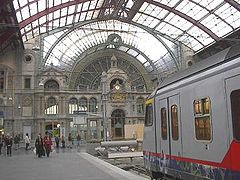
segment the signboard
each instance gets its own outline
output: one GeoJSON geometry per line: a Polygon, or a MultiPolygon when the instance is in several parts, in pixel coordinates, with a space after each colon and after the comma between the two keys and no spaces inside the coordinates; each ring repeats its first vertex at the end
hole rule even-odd
{"type": "Polygon", "coordinates": [[[87,119],[85,116],[75,116],[77,117],[73,117],[73,123],[77,125],[78,124],[86,124],[87,122],[86,118],[87,119]]]}

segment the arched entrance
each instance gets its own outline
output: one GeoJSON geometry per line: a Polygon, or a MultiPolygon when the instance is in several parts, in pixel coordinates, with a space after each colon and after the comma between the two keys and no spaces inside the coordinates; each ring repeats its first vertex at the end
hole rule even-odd
{"type": "Polygon", "coordinates": [[[113,111],[111,117],[111,127],[112,139],[123,139],[124,137],[124,131],[125,117],[125,113],[124,111],[120,109],[117,109],[113,111]]]}

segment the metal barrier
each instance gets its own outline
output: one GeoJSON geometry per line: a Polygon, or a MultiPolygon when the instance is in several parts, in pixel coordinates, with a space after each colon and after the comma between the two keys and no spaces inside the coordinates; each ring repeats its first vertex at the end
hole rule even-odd
{"type": "MultiPolygon", "coordinates": [[[[138,151],[139,147],[139,142],[136,140],[128,140],[124,141],[104,141],[100,143],[101,146],[94,149],[98,152],[98,154],[107,158],[115,159],[120,158],[130,158],[132,162],[132,158],[135,157],[139,157],[143,156],[143,155],[142,151],[138,151]]],[[[141,144],[141,141],[140,142],[141,144]]]]}

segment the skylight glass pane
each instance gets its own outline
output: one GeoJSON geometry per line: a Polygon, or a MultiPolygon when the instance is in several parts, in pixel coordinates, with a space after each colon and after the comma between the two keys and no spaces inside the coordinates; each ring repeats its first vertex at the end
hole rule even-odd
{"type": "Polygon", "coordinates": [[[139,53],[132,49],[130,49],[128,50],[130,51],[126,52],[134,57],[139,54],[139,53]]]}
{"type": "Polygon", "coordinates": [[[88,11],[87,15],[86,20],[90,20],[92,17],[93,11],[88,11]]]}
{"type": "Polygon", "coordinates": [[[218,5],[222,3],[222,1],[218,0],[193,0],[196,2],[200,4],[204,7],[205,7],[210,10],[215,9],[218,5]]]}
{"type": "Polygon", "coordinates": [[[32,23],[33,28],[37,27],[39,24],[38,25],[38,20],[37,20],[33,22],[32,23]]]}
{"type": "Polygon", "coordinates": [[[39,20],[39,24],[42,24],[46,22],[46,16],[42,16],[39,20]]]}
{"type": "Polygon", "coordinates": [[[134,3],[133,0],[129,0],[127,3],[126,7],[129,8],[131,8],[132,7],[134,3]]]}
{"type": "Polygon", "coordinates": [[[240,12],[236,9],[228,4],[226,4],[224,5],[217,10],[216,9],[215,13],[222,18],[232,26],[235,27],[239,27],[240,12]]]}
{"type": "Polygon", "coordinates": [[[179,0],[154,0],[156,1],[171,7],[175,6],[175,4],[179,2],[179,0]]]}
{"type": "Polygon", "coordinates": [[[54,12],[54,19],[56,19],[60,17],[60,10],[58,10],[54,12]]]}
{"type": "Polygon", "coordinates": [[[61,4],[61,0],[54,0],[54,6],[56,6],[61,4]]]}
{"type": "Polygon", "coordinates": [[[40,12],[46,9],[46,6],[45,1],[38,1],[38,6],[39,12],[40,12]]]}
{"type": "Polygon", "coordinates": [[[77,5],[78,7],[77,8],[77,12],[81,12],[82,4],[84,3],[79,4],[77,5]]]}
{"type": "Polygon", "coordinates": [[[171,14],[166,17],[165,21],[170,23],[170,24],[174,25],[178,27],[182,30],[184,31],[188,29],[192,26],[192,25],[193,24],[188,21],[178,16],[173,14],[172,12],[171,14]]]}
{"type": "Polygon", "coordinates": [[[140,53],[136,58],[143,64],[144,63],[147,61],[140,53]]]}
{"type": "Polygon", "coordinates": [[[30,5],[30,11],[31,15],[33,15],[37,13],[37,3],[34,3],[30,5]]]}
{"type": "Polygon", "coordinates": [[[14,7],[16,10],[19,9],[18,0],[14,0],[13,3],[14,7]]]}
{"type": "Polygon", "coordinates": [[[73,5],[69,7],[68,10],[68,14],[73,14],[75,11],[75,5],[73,5]]]}
{"type": "Polygon", "coordinates": [[[163,22],[155,29],[157,30],[164,34],[166,34],[172,37],[172,38],[176,38],[177,37],[184,32],[179,29],[171,25],[164,22],[163,22]]]}
{"type": "Polygon", "coordinates": [[[21,22],[22,20],[21,15],[19,10],[16,14],[18,22],[21,22]]]}
{"type": "Polygon", "coordinates": [[[101,10],[95,10],[94,12],[93,19],[97,18],[100,11],[101,10]]]}
{"type": "Polygon", "coordinates": [[[56,29],[59,25],[59,20],[58,19],[53,21],[53,25],[56,29]]]}
{"type": "Polygon", "coordinates": [[[24,8],[20,11],[22,11],[22,15],[23,19],[24,20],[30,17],[29,10],[29,8],[27,7],[24,8]]]}
{"type": "Polygon", "coordinates": [[[79,21],[78,20],[80,15],[79,13],[75,15],[75,23],[79,21]]]}
{"type": "Polygon", "coordinates": [[[129,50],[129,48],[122,46],[120,46],[119,49],[120,50],[125,52],[129,50]]]}
{"type": "Polygon", "coordinates": [[[94,9],[96,5],[96,2],[98,1],[91,1],[90,4],[91,2],[89,9],[94,9]]]}
{"type": "Polygon", "coordinates": [[[80,14],[80,21],[84,21],[86,16],[86,12],[84,12],[80,14]]]}
{"type": "Polygon", "coordinates": [[[191,28],[188,32],[189,34],[197,40],[204,44],[205,45],[207,45],[211,43],[212,41],[213,43],[213,39],[206,33],[200,29],[196,27],[191,28]]]}
{"type": "Polygon", "coordinates": [[[61,17],[68,15],[67,14],[67,8],[63,8],[62,10],[61,8],[61,17]]]}
{"type": "Polygon", "coordinates": [[[161,19],[165,17],[168,12],[168,11],[159,7],[152,5],[150,6],[148,6],[145,12],[144,10],[144,14],[145,13],[151,14],[150,15],[155,17],[159,19],[161,19]]]}
{"type": "Polygon", "coordinates": [[[74,23],[73,22],[73,15],[69,16],[67,16],[67,25],[70,24],[74,23]]]}
{"type": "Polygon", "coordinates": [[[48,14],[47,19],[48,17],[48,21],[52,21],[53,19],[53,13],[49,13],[51,14],[48,14]]]}
{"type": "Polygon", "coordinates": [[[190,48],[194,48],[195,52],[196,51],[203,47],[203,45],[199,44],[199,46],[196,46],[196,44],[192,44],[191,42],[195,42],[197,41],[190,36],[184,35],[186,36],[182,36],[179,38],[180,39],[178,40],[182,42],[190,48]]]}
{"type": "Polygon", "coordinates": [[[20,6],[22,7],[26,5],[28,2],[27,0],[21,0],[20,6]]]}
{"type": "Polygon", "coordinates": [[[150,26],[152,28],[156,26],[159,21],[157,20],[153,20],[155,19],[149,16],[147,16],[143,14],[142,15],[139,19],[138,22],[146,26],[150,26]]]}
{"type": "Polygon", "coordinates": [[[46,31],[46,26],[40,26],[40,33],[45,33],[46,31]]]}
{"type": "Polygon", "coordinates": [[[53,7],[54,1],[56,0],[48,0],[48,4],[49,8],[53,7]]]}
{"type": "Polygon", "coordinates": [[[208,11],[206,9],[202,8],[199,6],[187,0],[185,0],[181,2],[176,8],[176,9],[185,14],[186,14],[196,20],[199,20],[200,19],[207,14],[208,14],[208,11]]]}
{"type": "Polygon", "coordinates": [[[89,4],[90,2],[89,1],[84,3],[83,2],[83,6],[82,11],[84,11],[88,10],[89,4]]]}
{"type": "Polygon", "coordinates": [[[231,31],[231,28],[229,26],[216,16],[212,14],[213,15],[210,15],[200,23],[204,24],[207,28],[211,29],[211,31],[221,37],[222,36],[225,34],[226,34],[231,31]]]}

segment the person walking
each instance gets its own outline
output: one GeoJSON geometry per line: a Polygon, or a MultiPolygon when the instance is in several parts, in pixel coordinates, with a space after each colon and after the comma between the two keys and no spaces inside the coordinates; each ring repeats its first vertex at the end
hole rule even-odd
{"type": "Polygon", "coordinates": [[[58,150],[59,146],[59,140],[60,142],[59,137],[57,134],[55,138],[56,147],[58,150]]]}
{"type": "Polygon", "coordinates": [[[44,147],[43,140],[41,136],[41,134],[39,134],[35,142],[36,151],[36,155],[37,154],[39,158],[45,155],[44,147]]]}
{"type": "Polygon", "coordinates": [[[0,156],[2,153],[2,149],[4,142],[4,140],[3,135],[0,135],[0,156]]]}
{"type": "Polygon", "coordinates": [[[26,133],[25,140],[25,145],[26,143],[25,150],[27,151],[29,149],[30,143],[30,139],[28,133],[26,133]]]}
{"type": "Polygon", "coordinates": [[[51,138],[47,132],[46,135],[44,138],[44,145],[47,156],[48,157],[49,157],[51,150],[52,143],[51,138]]]}
{"type": "Polygon", "coordinates": [[[61,140],[62,146],[62,148],[65,148],[65,139],[63,135],[62,136],[61,140]]]}
{"type": "Polygon", "coordinates": [[[21,137],[20,139],[20,134],[18,134],[17,137],[17,146],[18,150],[20,147],[20,143],[21,137]]]}
{"type": "Polygon", "coordinates": [[[13,140],[14,142],[14,149],[17,150],[18,149],[17,145],[18,147],[18,137],[19,136],[15,135],[13,140]]]}
{"type": "Polygon", "coordinates": [[[12,154],[12,147],[13,141],[12,143],[12,138],[8,133],[5,139],[5,145],[7,149],[7,156],[11,156],[12,154]]]}
{"type": "Polygon", "coordinates": [[[81,139],[80,133],[78,133],[76,139],[77,137],[77,147],[79,148],[80,147],[80,143],[81,139]]]}
{"type": "Polygon", "coordinates": [[[69,133],[68,140],[68,147],[71,148],[72,148],[72,143],[73,145],[72,141],[72,137],[71,133],[69,133]]]}

